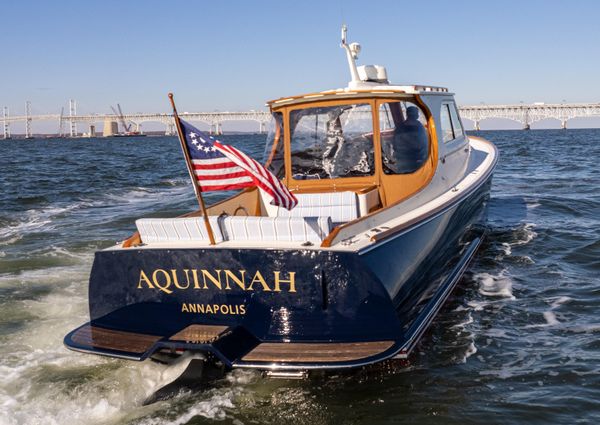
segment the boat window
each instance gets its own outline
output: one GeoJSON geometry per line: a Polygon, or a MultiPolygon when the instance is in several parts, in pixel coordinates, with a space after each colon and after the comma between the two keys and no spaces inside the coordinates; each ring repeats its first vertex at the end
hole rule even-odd
{"type": "Polygon", "coordinates": [[[448,142],[454,139],[454,134],[451,121],[450,114],[450,109],[449,111],[450,105],[448,104],[442,104],[441,111],[441,123],[443,139],[444,142],[448,142]]]}
{"type": "Polygon", "coordinates": [[[371,108],[369,104],[349,104],[292,110],[290,114],[291,153],[292,177],[297,180],[312,179],[324,179],[374,175],[375,170],[371,108]]]}
{"type": "Polygon", "coordinates": [[[281,112],[274,112],[269,123],[264,155],[264,162],[268,169],[277,177],[281,179],[285,177],[284,154],[283,117],[281,112]]]}
{"type": "Polygon", "coordinates": [[[463,136],[464,134],[463,128],[458,113],[456,106],[453,102],[451,105],[449,105],[451,117],[453,131],[454,133],[454,138],[458,138],[463,136]]]}
{"type": "Polygon", "coordinates": [[[443,142],[448,142],[454,140],[458,138],[463,137],[464,133],[463,127],[459,117],[458,112],[454,103],[443,103],[441,111],[441,121],[443,137],[443,142]]]}
{"type": "Polygon", "coordinates": [[[429,153],[429,140],[426,117],[422,109],[417,105],[409,101],[395,101],[381,104],[379,109],[380,135],[382,151],[383,167],[384,174],[410,174],[421,168],[427,160],[429,153]]]}

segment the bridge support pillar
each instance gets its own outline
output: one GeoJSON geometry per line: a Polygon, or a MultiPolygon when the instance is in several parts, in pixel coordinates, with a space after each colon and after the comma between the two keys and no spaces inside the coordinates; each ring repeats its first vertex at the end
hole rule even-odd
{"type": "Polygon", "coordinates": [[[173,122],[169,122],[166,127],[165,134],[165,136],[171,136],[175,135],[175,125],[173,122]]]}
{"type": "Polygon", "coordinates": [[[565,129],[566,131],[567,127],[567,120],[562,120],[561,125],[561,129],[565,129]]]}
{"type": "Polygon", "coordinates": [[[76,123],[72,117],[76,116],[76,101],[70,98],[69,103],[69,116],[71,117],[69,121],[70,123],[70,137],[76,137],[77,135],[77,128],[76,123]]]}
{"type": "Polygon", "coordinates": [[[222,126],[220,122],[216,122],[213,124],[211,124],[210,129],[210,134],[213,135],[222,135],[222,126]]]}
{"type": "Polygon", "coordinates": [[[31,117],[31,103],[30,101],[26,101],[26,112],[25,139],[29,139],[33,138],[32,134],[31,125],[32,118],[31,117]]]}
{"type": "Polygon", "coordinates": [[[530,127],[530,123],[529,125],[528,123],[524,125],[523,130],[529,130],[531,129],[530,127]]]}
{"type": "Polygon", "coordinates": [[[261,120],[259,127],[259,133],[262,134],[266,132],[266,123],[262,121],[261,120]]]}
{"type": "Polygon", "coordinates": [[[474,120],[474,130],[479,131],[480,131],[480,123],[477,119],[475,122],[474,120]]]}
{"type": "Polygon", "coordinates": [[[3,111],[3,139],[9,139],[11,138],[9,122],[8,123],[9,113],[9,108],[4,106],[3,111]]]}

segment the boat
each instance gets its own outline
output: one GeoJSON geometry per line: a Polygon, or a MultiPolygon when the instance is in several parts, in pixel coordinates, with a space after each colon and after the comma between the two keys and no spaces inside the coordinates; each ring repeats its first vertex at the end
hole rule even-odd
{"type": "Polygon", "coordinates": [[[128,131],[128,132],[113,134],[112,137],[144,137],[147,135],[137,131],[128,131]]]}
{"type": "Polygon", "coordinates": [[[295,196],[299,204],[290,210],[272,205],[263,190],[253,186],[206,208],[206,216],[199,210],[175,218],[143,218],[136,220],[137,232],[118,245],[96,252],[89,283],[89,321],[67,334],[63,341],[71,350],[137,361],[149,359],[176,359],[188,352],[227,370],[238,368],[258,369],[272,376],[301,377],[321,369],[326,371],[357,368],[391,359],[407,359],[476,254],[486,235],[486,212],[498,151],[490,141],[466,134],[453,95],[447,88],[425,85],[398,85],[390,83],[384,66],[356,64],[361,45],[347,42],[344,26],[341,45],[345,51],[351,77],[348,87],[280,98],[267,103],[273,117],[265,149],[265,165],[295,196]],[[207,218],[215,240],[213,245],[203,219],[207,218]]]}

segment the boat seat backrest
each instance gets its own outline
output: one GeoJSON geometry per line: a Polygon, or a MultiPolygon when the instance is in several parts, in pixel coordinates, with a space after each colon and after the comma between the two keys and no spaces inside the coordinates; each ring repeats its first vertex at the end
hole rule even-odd
{"type": "Polygon", "coordinates": [[[354,192],[348,191],[343,192],[309,193],[294,194],[298,200],[298,205],[290,211],[280,207],[277,210],[277,217],[331,217],[331,221],[336,224],[351,221],[359,217],[357,196],[354,192]]]}
{"type": "MultiPolygon", "coordinates": [[[[143,243],[181,241],[209,241],[208,234],[202,217],[185,217],[181,218],[171,218],[167,219],[159,218],[146,218],[136,220],[136,225],[143,243]]],[[[223,241],[223,235],[218,223],[218,217],[209,217],[209,221],[213,230],[215,242],[219,242],[223,241]]]]}
{"type": "Polygon", "coordinates": [[[227,216],[220,218],[221,227],[225,238],[231,241],[286,241],[309,242],[319,244],[328,235],[332,228],[332,221],[330,217],[268,217],[246,216],[227,216]]]}

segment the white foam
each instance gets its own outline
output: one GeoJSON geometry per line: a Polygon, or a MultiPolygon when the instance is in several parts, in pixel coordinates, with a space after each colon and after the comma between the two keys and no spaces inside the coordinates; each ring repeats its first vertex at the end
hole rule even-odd
{"type": "Polygon", "coordinates": [[[471,342],[467,348],[467,349],[462,360],[462,363],[466,363],[467,359],[473,355],[477,353],[478,350],[477,349],[474,343],[475,342],[471,342]]]}
{"type": "Polygon", "coordinates": [[[551,303],[551,308],[554,309],[560,306],[561,305],[566,303],[572,300],[573,299],[567,296],[562,296],[553,300],[552,305],[551,303]]]}
{"type": "Polygon", "coordinates": [[[469,312],[465,321],[454,325],[450,328],[463,328],[470,324],[474,322],[474,320],[472,316],[469,312]]]}
{"type": "Polygon", "coordinates": [[[547,311],[543,313],[543,315],[546,321],[549,326],[554,326],[560,324],[560,323],[557,319],[555,313],[554,313],[551,311],[547,311]]]}
{"type": "Polygon", "coordinates": [[[521,238],[516,241],[510,243],[511,246],[518,246],[527,244],[532,241],[536,236],[537,238],[537,233],[533,229],[537,226],[533,223],[525,223],[520,233],[521,238]]]}
{"type": "Polygon", "coordinates": [[[487,273],[480,273],[473,276],[475,280],[479,283],[479,293],[485,296],[507,298],[512,300],[516,299],[512,292],[513,282],[506,270],[502,270],[499,274],[495,275],[487,273]]]}

